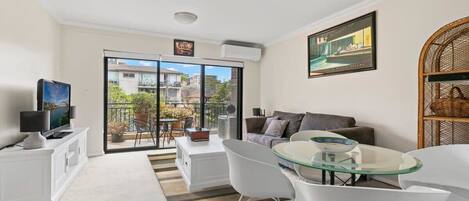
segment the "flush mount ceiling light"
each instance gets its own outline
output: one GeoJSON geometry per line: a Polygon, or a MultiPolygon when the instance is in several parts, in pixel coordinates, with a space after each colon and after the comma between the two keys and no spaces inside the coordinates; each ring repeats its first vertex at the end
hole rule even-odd
{"type": "Polygon", "coordinates": [[[194,22],[198,19],[198,16],[193,13],[189,12],[176,12],[174,15],[175,20],[180,23],[185,24],[190,24],[194,22]]]}

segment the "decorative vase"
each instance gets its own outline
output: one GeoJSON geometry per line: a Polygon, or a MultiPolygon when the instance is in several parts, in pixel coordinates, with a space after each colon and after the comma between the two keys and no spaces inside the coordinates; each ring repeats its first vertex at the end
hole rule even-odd
{"type": "Polygon", "coordinates": [[[25,139],[23,143],[24,149],[36,149],[45,147],[46,138],[39,132],[36,132],[29,134],[29,136],[25,139]]]}

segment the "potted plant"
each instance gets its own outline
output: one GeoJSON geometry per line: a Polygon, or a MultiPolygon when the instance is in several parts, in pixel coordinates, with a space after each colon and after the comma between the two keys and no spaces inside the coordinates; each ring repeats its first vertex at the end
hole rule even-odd
{"type": "Polygon", "coordinates": [[[148,118],[151,114],[155,112],[155,106],[156,104],[154,94],[152,94],[144,92],[138,92],[140,93],[133,94],[131,95],[133,108],[135,117],[138,121],[144,122],[148,122],[148,118]]]}
{"type": "Polygon", "coordinates": [[[193,114],[193,108],[189,106],[185,107],[181,107],[171,106],[166,105],[165,107],[161,108],[160,113],[161,111],[161,117],[164,118],[170,118],[177,119],[177,121],[172,124],[172,128],[174,129],[178,129],[182,128],[182,120],[183,120],[187,117],[191,117],[193,114]]]}
{"type": "Polygon", "coordinates": [[[114,142],[121,142],[125,141],[124,136],[125,133],[128,129],[128,124],[124,122],[114,121],[110,121],[112,122],[108,122],[108,132],[111,136],[111,141],[114,142]]]}

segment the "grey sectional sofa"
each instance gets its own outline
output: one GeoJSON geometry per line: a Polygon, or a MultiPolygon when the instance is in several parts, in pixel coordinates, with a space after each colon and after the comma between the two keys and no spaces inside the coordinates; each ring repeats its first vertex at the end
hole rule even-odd
{"type": "Polygon", "coordinates": [[[288,120],[289,122],[282,137],[274,137],[261,133],[262,128],[266,120],[266,117],[254,117],[246,119],[246,125],[247,129],[246,140],[248,141],[267,146],[271,148],[277,144],[280,143],[289,141],[290,136],[299,131],[306,130],[327,130],[357,141],[362,144],[375,145],[374,128],[366,127],[355,126],[356,122],[354,118],[350,117],[326,114],[308,113],[310,112],[298,114],[294,113],[275,111],[272,116],[278,116],[280,120],[288,120]]]}

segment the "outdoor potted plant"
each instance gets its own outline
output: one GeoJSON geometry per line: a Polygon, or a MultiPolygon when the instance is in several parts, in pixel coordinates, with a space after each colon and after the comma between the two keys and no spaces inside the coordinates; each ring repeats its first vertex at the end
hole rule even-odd
{"type": "Polygon", "coordinates": [[[155,106],[156,104],[154,95],[149,93],[143,92],[138,92],[140,93],[133,94],[131,95],[133,108],[136,121],[137,120],[143,122],[148,122],[148,120],[149,116],[155,112],[155,106]]]}
{"type": "Polygon", "coordinates": [[[178,119],[172,124],[172,128],[174,129],[178,129],[182,128],[182,121],[187,117],[191,117],[193,114],[193,108],[191,107],[186,106],[184,107],[177,107],[169,105],[164,105],[164,107],[161,107],[160,114],[161,114],[161,118],[165,118],[178,119]]]}
{"type": "Polygon", "coordinates": [[[110,121],[112,122],[108,122],[108,132],[111,136],[111,141],[114,142],[121,142],[125,141],[124,135],[125,133],[128,129],[128,124],[124,122],[114,121],[110,121]]]}

